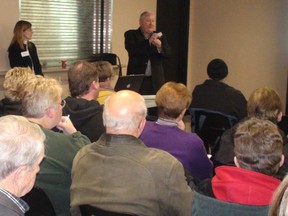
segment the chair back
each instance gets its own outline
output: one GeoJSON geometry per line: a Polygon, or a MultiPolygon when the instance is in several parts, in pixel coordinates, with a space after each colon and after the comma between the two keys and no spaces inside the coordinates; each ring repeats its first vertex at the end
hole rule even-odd
{"type": "Polygon", "coordinates": [[[115,55],[117,54],[111,53],[103,53],[101,54],[96,54],[92,56],[91,60],[92,62],[97,61],[108,61],[109,63],[113,65],[117,65],[119,70],[119,76],[122,76],[122,67],[121,62],[119,56],[115,55]]]}
{"type": "Polygon", "coordinates": [[[53,206],[50,200],[46,194],[41,188],[34,186],[31,191],[21,198],[22,199],[26,202],[27,202],[30,208],[28,212],[25,213],[25,216],[56,216],[53,206]]]}
{"type": "Polygon", "coordinates": [[[245,205],[234,203],[221,201],[214,198],[203,195],[197,192],[195,192],[192,204],[192,208],[191,215],[196,216],[201,216],[205,215],[210,216],[214,215],[229,216],[259,216],[268,215],[268,212],[269,206],[257,206],[245,205]]]}
{"type": "Polygon", "coordinates": [[[203,140],[207,153],[212,154],[212,158],[215,151],[216,152],[218,148],[220,141],[221,136],[225,130],[229,129],[230,128],[238,122],[238,120],[236,117],[220,112],[205,109],[197,108],[190,108],[189,110],[192,117],[191,122],[191,127],[193,132],[194,132],[203,140]]]}
{"type": "Polygon", "coordinates": [[[89,205],[80,205],[79,208],[80,206],[81,215],[84,216],[136,216],[135,214],[121,213],[117,212],[113,212],[105,210],[89,205]]]}

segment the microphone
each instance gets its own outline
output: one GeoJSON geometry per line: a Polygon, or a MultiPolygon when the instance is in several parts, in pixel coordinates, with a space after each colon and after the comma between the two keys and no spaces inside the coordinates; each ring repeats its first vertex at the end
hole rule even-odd
{"type": "Polygon", "coordinates": [[[151,32],[149,36],[149,39],[153,34],[157,34],[157,38],[161,38],[163,36],[162,32],[157,32],[159,33],[153,32],[151,32]]]}

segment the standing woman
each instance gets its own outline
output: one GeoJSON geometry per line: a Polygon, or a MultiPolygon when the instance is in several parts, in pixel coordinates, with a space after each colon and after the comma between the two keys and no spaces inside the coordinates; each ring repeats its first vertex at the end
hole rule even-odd
{"type": "Polygon", "coordinates": [[[16,67],[27,67],[29,66],[36,75],[41,75],[43,76],[41,65],[38,57],[37,50],[35,44],[29,41],[30,40],[32,39],[32,35],[33,33],[32,28],[32,24],[27,21],[21,20],[16,23],[16,24],[14,28],[14,35],[10,44],[9,49],[8,47],[9,59],[11,68],[16,67]]]}

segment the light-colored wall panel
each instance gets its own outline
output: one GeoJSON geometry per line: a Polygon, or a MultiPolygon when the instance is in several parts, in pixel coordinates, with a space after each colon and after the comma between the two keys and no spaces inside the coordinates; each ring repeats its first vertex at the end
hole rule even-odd
{"type": "Polygon", "coordinates": [[[13,30],[14,26],[18,20],[19,19],[18,14],[19,16],[18,4],[19,0],[1,0],[0,3],[0,33],[1,37],[0,48],[0,71],[5,71],[10,68],[9,62],[8,59],[8,55],[7,50],[8,48],[13,35],[13,30]]]}
{"type": "Polygon", "coordinates": [[[282,0],[277,1],[271,0],[243,0],[239,1],[229,0],[219,0],[215,1],[207,0],[191,0],[190,19],[189,53],[188,72],[188,85],[191,90],[198,84],[203,82],[207,78],[206,71],[206,66],[211,59],[218,57],[225,60],[229,69],[229,74],[225,81],[229,84],[241,90],[247,98],[254,89],[258,87],[267,86],[274,88],[279,94],[285,105],[287,74],[288,50],[288,0],[282,0]]]}

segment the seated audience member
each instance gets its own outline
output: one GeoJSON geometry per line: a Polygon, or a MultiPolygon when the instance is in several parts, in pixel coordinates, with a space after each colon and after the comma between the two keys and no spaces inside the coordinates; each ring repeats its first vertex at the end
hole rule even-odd
{"type": "Polygon", "coordinates": [[[71,174],[72,164],[74,157],[80,148],[89,143],[91,143],[89,139],[76,130],[69,118],[65,117],[62,117],[62,109],[65,105],[65,101],[61,100],[62,88],[56,79],[47,78],[40,77],[38,78],[30,79],[24,84],[21,92],[22,96],[23,114],[29,121],[38,124],[46,135],[46,156],[41,164],[41,168],[36,180],[36,186],[42,188],[51,200],[57,216],[63,216],[70,215],[70,196],[71,174]],[[51,129],[56,127],[64,132],[62,133],[54,132],[51,129]]]}
{"type": "Polygon", "coordinates": [[[283,180],[277,189],[273,196],[270,206],[269,213],[268,215],[271,216],[284,216],[288,215],[288,188],[288,174],[283,180]]]}
{"type": "MultiPolygon", "coordinates": [[[[275,124],[281,120],[282,116],[282,106],[280,98],[276,91],[270,88],[265,87],[263,88],[258,88],[252,92],[248,100],[247,106],[248,114],[248,118],[254,117],[260,119],[264,120],[268,120],[275,124]]],[[[234,148],[234,139],[236,130],[239,125],[240,124],[236,124],[235,126],[229,129],[223,133],[220,143],[218,151],[215,153],[213,162],[215,166],[224,165],[235,165],[234,160],[234,156],[235,156],[233,148],[234,148]]],[[[276,177],[282,180],[288,171],[288,162],[286,158],[288,158],[288,150],[287,139],[283,131],[278,129],[282,137],[284,146],[284,151],[285,161],[283,166],[279,170],[276,177]]]]}
{"type": "Polygon", "coordinates": [[[68,73],[68,79],[70,92],[71,96],[68,96],[65,100],[67,104],[63,109],[63,115],[69,115],[72,122],[77,130],[86,135],[92,142],[98,140],[101,135],[105,130],[102,117],[103,108],[96,99],[98,97],[99,89],[98,74],[97,70],[95,66],[87,62],[83,61],[80,61],[75,63],[69,68],[68,73]]]}
{"type": "Polygon", "coordinates": [[[185,85],[180,83],[168,82],[163,85],[157,93],[155,101],[158,108],[158,115],[159,117],[156,122],[151,122],[147,121],[144,130],[140,137],[146,146],[160,149],[168,152],[180,161],[186,170],[188,170],[192,176],[196,177],[201,180],[212,177],[212,164],[208,157],[202,140],[194,133],[184,131],[184,128],[179,127],[179,123],[183,125],[182,119],[191,102],[191,95],[185,85]]]}
{"type": "Polygon", "coordinates": [[[256,118],[252,118],[239,125],[236,132],[234,141],[235,143],[234,149],[235,155],[234,159],[236,166],[220,166],[215,169],[215,176],[210,180],[205,180],[197,186],[196,191],[208,196],[212,197],[225,202],[236,203],[249,206],[268,206],[272,198],[273,194],[281,182],[280,180],[274,177],[284,161],[283,150],[283,141],[276,125],[267,120],[261,120],[256,118]]]}
{"type": "Polygon", "coordinates": [[[98,72],[99,78],[99,84],[100,88],[99,90],[99,94],[97,98],[97,100],[102,106],[104,103],[106,98],[115,92],[111,85],[111,82],[113,78],[113,71],[112,66],[109,62],[105,61],[99,61],[95,63],[96,68],[98,72]]]}
{"type": "Polygon", "coordinates": [[[5,75],[4,81],[3,83],[4,93],[5,97],[0,101],[0,116],[9,115],[9,114],[16,115],[22,115],[21,100],[19,97],[19,86],[23,85],[24,82],[34,77],[34,75],[29,67],[26,68],[22,67],[13,67],[15,68],[9,70],[5,75]]]}
{"type": "Polygon", "coordinates": [[[210,79],[204,81],[204,83],[196,86],[192,93],[192,100],[191,107],[196,108],[201,108],[220,112],[228,114],[234,116],[239,120],[247,116],[246,100],[243,94],[238,90],[230,86],[223,82],[223,80],[228,74],[228,68],[226,64],[223,60],[219,59],[214,59],[208,64],[207,69],[207,73],[210,79]]]}
{"type": "Polygon", "coordinates": [[[145,125],[147,110],[143,97],[134,91],[123,90],[112,95],[105,101],[103,117],[106,131],[97,142],[82,148],[78,153],[73,161],[71,193],[71,202],[72,212],[76,211],[78,206],[85,204],[91,205],[107,211],[126,213],[140,215],[190,215],[192,199],[193,193],[187,184],[185,179],[183,167],[179,161],[169,154],[161,150],[146,147],[142,141],[138,139],[145,125]]]}
{"type": "Polygon", "coordinates": [[[45,136],[40,127],[35,124],[29,123],[29,121],[23,117],[19,116],[8,115],[0,118],[0,159],[1,163],[0,168],[0,215],[19,216],[24,216],[29,209],[28,204],[20,198],[29,192],[33,187],[36,176],[39,170],[39,166],[44,156],[44,144],[45,136]]]}

